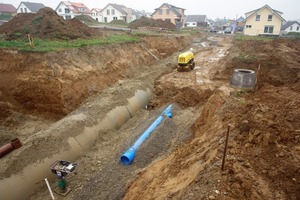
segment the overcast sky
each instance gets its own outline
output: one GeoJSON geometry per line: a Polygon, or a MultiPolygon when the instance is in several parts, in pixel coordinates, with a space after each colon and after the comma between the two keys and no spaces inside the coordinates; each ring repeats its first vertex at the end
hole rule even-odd
{"type": "MultiPolygon", "coordinates": [[[[157,8],[164,3],[168,3],[173,5],[179,7],[186,9],[185,14],[188,15],[196,14],[201,15],[207,15],[208,19],[222,18],[226,17],[227,18],[234,19],[238,16],[244,16],[244,13],[257,9],[267,4],[272,8],[279,11],[283,12],[282,17],[286,20],[293,20],[300,19],[300,0],[143,0],[77,0],[73,0],[70,2],[81,2],[85,4],[88,8],[104,8],[108,3],[112,3],[121,4],[134,9],[140,10],[144,10],[151,13],[157,8]]],[[[59,0],[29,0],[29,2],[35,2],[42,3],[46,6],[51,7],[54,9],[57,7],[60,2],[59,0]]],[[[5,3],[13,4],[17,8],[21,1],[19,0],[1,0],[0,2],[5,3]]]]}

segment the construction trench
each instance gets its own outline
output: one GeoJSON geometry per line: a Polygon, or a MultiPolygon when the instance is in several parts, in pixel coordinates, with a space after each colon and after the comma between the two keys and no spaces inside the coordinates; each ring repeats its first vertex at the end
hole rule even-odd
{"type": "Polygon", "coordinates": [[[50,169],[50,165],[57,160],[66,160],[79,164],[76,172],[65,177],[71,191],[66,197],[55,194],[55,199],[251,199],[299,199],[300,182],[299,113],[299,58],[295,57],[300,52],[299,41],[293,42],[286,40],[260,44],[255,42],[234,43],[231,37],[221,36],[210,38],[205,35],[195,36],[182,36],[145,36],[141,42],[100,47],[96,46],[50,53],[22,53],[17,51],[1,49],[1,99],[1,147],[14,138],[21,140],[22,146],[2,157],[0,164],[0,197],[6,199],[51,199],[44,178],[48,179],[52,188],[55,188],[55,176],[50,169]],[[140,146],[131,165],[122,165],[120,157],[163,111],[170,104],[172,104],[172,118],[165,118],[150,136],[140,146]],[[261,63],[261,69],[258,75],[259,87],[254,90],[241,90],[230,86],[230,81],[233,70],[237,68],[256,71],[261,63]],[[194,48],[196,66],[193,71],[177,73],[176,66],[177,53],[194,48]],[[228,124],[233,126],[230,133],[225,169],[221,172],[221,165],[225,134],[228,124]],[[275,46],[281,46],[281,52],[270,51],[275,46]],[[279,109],[286,111],[284,115],[275,111],[279,109]],[[280,67],[288,69],[283,71],[280,67]]]}

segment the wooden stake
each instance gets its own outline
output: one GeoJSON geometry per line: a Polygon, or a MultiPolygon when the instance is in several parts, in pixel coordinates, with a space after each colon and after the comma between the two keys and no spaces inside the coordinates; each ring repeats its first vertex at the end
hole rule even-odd
{"type": "Polygon", "coordinates": [[[222,162],[222,166],[221,170],[223,171],[224,169],[226,156],[227,152],[228,142],[230,127],[229,123],[228,125],[226,137],[225,145],[223,157],[222,162]]]}

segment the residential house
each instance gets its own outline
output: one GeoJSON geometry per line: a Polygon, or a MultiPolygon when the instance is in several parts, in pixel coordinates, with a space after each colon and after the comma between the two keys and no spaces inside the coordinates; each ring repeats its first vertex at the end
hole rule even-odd
{"type": "Polygon", "coordinates": [[[281,31],[282,29],[282,33],[284,34],[288,34],[290,32],[295,32],[300,33],[300,23],[297,21],[289,21],[283,25],[281,31]]]}
{"type": "Polygon", "coordinates": [[[25,2],[21,2],[18,7],[17,9],[17,13],[37,13],[41,8],[45,8],[46,7],[45,5],[41,3],[25,2]]]}
{"type": "Polygon", "coordinates": [[[242,32],[244,28],[245,25],[244,20],[245,22],[245,18],[241,17],[239,18],[232,23],[231,26],[233,32],[242,32]]]}
{"type": "Polygon", "coordinates": [[[258,9],[245,13],[246,17],[245,22],[244,34],[247,35],[279,35],[280,33],[281,27],[283,22],[285,22],[281,15],[283,14],[282,12],[272,9],[270,6],[266,5],[258,9]]]}
{"type": "Polygon", "coordinates": [[[167,21],[172,23],[176,25],[179,24],[183,24],[185,17],[185,13],[184,15],[185,9],[174,6],[167,3],[165,3],[160,6],[160,7],[155,9],[155,12],[151,14],[152,19],[167,21]]]}
{"type": "Polygon", "coordinates": [[[187,15],[185,21],[185,26],[188,27],[206,27],[210,24],[209,23],[207,19],[206,15],[187,15]]]}
{"type": "Polygon", "coordinates": [[[12,4],[8,4],[0,3],[0,15],[7,14],[13,16],[15,16],[17,14],[17,10],[12,4]]]}
{"type": "Polygon", "coordinates": [[[140,14],[140,12],[138,12],[130,8],[125,7],[127,6],[116,4],[109,4],[103,8],[102,13],[103,17],[103,21],[106,23],[108,23],[114,20],[121,20],[127,23],[129,23],[135,20],[140,18],[140,16],[136,14],[140,14]]]}
{"type": "Polygon", "coordinates": [[[67,1],[61,1],[58,6],[57,6],[55,10],[58,15],[63,16],[64,19],[71,19],[77,16],[82,15],[87,15],[91,16],[93,12],[87,7],[82,3],[78,3],[67,1]]]}
{"type": "Polygon", "coordinates": [[[97,21],[99,22],[103,22],[103,16],[101,10],[102,12],[102,10],[98,8],[95,8],[91,9],[92,13],[91,17],[97,21]]]}

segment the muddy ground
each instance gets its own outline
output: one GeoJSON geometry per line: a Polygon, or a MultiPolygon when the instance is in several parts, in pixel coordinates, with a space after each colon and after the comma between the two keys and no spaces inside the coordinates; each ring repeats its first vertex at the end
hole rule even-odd
{"type": "Polygon", "coordinates": [[[47,177],[54,189],[55,180],[48,167],[56,159],[70,159],[79,165],[76,174],[71,174],[66,178],[72,190],[66,198],[55,194],[56,199],[300,199],[300,147],[299,96],[300,40],[278,39],[267,41],[236,41],[226,36],[210,38],[202,35],[195,38],[171,35],[158,37],[148,36],[140,43],[100,47],[93,47],[43,54],[22,53],[11,50],[1,50],[1,85],[1,144],[17,136],[22,141],[23,146],[2,158],[0,165],[0,190],[1,196],[18,199],[46,199],[50,197],[43,179],[47,177]],[[119,106],[126,105],[129,99],[135,95],[137,90],[146,91],[152,96],[146,108],[140,109],[123,125],[102,126],[110,112],[119,106]],[[120,162],[120,156],[166,107],[169,103],[173,103],[173,119],[166,118],[158,128],[140,148],[132,165],[124,167],[120,162]],[[234,68],[254,69],[257,73],[258,83],[254,90],[233,89],[229,84],[231,74],[234,68]],[[179,73],[175,70],[177,53],[192,47],[196,53],[196,67],[193,71],[179,73]],[[82,136],[97,135],[86,147],[73,148],[67,139],[82,136]],[[221,171],[221,165],[225,134],[229,123],[231,126],[225,170],[221,171]],[[210,46],[210,40],[218,41],[218,46],[210,46]],[[30,186],[22,190],[27,182],[30,186]],[[23,195],[12,195],[16,191],[23,195]]]}

